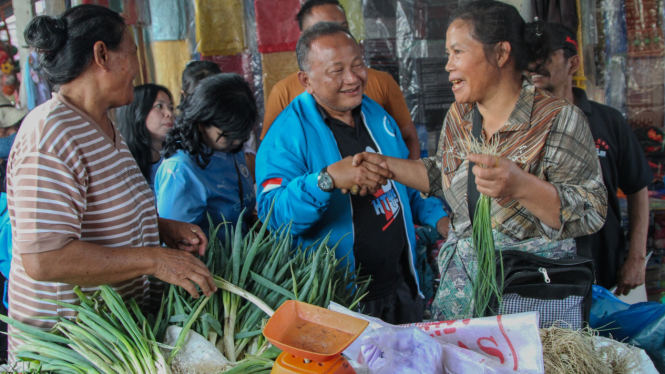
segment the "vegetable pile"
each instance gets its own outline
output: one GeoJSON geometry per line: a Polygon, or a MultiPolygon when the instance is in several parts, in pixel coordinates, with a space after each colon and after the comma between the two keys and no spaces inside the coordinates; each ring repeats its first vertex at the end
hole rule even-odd
{"type": "Polygon", "coordinates": [[[219,350],[231,364],[228,373],[245,372],[269,373],[276,354],[262,334],[262,329],[269,316],[286,300],[297,300],[323,307],[334,301],[348,308],[355,308],[366,293],[369,279],[358,276],[358,270],[352,271],[344,259],[335,259],[335,247],[328,248],[329,237],[324,238],[317,246],[293,248],[288,225],[272,233],[266,233],[266,225],[257,230],[256,226],[243,238],[240,220],[236,228],[221,226],[211,230],[208,248],[202,260],[212,272],[219,290],[210,297],[195,299],[182,288],[172,285],[167,285],[157,315],[144,316],[133,298],[125,305],[118,294],[106,285],[89,298],[78,290],[80,306],[54,301],[50,302],[78,311],[76,320],[61,319],[50,332],[45,332],[5,317],[0,318],[24,332],[20,335],[26,342],[17,355],[19,359],[31,362],[30,369],[67,373],[169,373],[171,363],[184,343],[189,330],[200,334],[219,350]],[[162,344],[167,328],[173,325],[183,327],[174,346],[162,344]],[[220,241],[216,234],[219,229],[226,230],[225,242],[220,241]]]}

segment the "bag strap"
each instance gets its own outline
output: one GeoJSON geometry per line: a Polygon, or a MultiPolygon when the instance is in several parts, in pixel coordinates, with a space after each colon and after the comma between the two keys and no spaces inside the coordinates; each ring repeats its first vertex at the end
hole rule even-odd
{"type": "MultiPolygon", "coordinates": [[[[469,216],[471,224],[473,224],[476,206],[481,194],[478,192],[475,177],[472,172],[472,169],[475,164],[469,160],[467,187],[467,197],[469,216]]],[[[481,137],[482,129],[482,116],[480,113],[476,104],[473,110],[473,119],[472,136],[478,141],[482,141],[481,137]]]]}
{"type": "Polygon", "coordinates": [[[243,198],[244,193],[243,192],[243,187],[241,175],[237,161],[235,156],[233,153],[232,157],[234,161],[234,165],[237,173],[238,181],[239,194],[240,206],[240,210],[242,211],[244,203],[243,198]]]}

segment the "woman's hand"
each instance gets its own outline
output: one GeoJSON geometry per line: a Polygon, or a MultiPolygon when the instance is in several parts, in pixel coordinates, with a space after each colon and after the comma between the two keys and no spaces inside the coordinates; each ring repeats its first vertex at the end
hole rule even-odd
{"type": "Polygon", "coordinates": [[[163,218],[159,218],[159,226],[160,240],[168,247],[178,249],[203,256],[207,247],[208,241],[205,235],[199,226],[192,224],[177,221],[163,218]]]}
{"type": "Polygon", "coordinates": [[[469,154],[467,157],[468,160],[476,163],[472,170],[473,174],[475,175],[477,188],[480,193],[490,197],[500,199],[508,197],[519,200],[521,191],[524,186],[523,177],[527,173],[523,170],[515,163],[509,159],[491,155],[469,154]]]}
{"type": "Polygon", "coordinates": [[[211,296],[217,289],[212,274],[203,262],[202,262],[191,253],[187,253],[180,250],[160,247],[156,248],[157,254],[154,259],[155,263],[152,275],[161,280],[182,287],[187,291],[195,298],[199,298],[199,293],[195,286],[198,285],[205,296],[211,296]]]}

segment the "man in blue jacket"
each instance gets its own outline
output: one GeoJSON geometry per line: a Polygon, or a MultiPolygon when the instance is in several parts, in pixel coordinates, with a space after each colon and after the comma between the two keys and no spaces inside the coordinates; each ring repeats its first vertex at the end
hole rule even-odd
{"type": "Polygon", "coordinates": [[[344,258],[354,266],[360,266],[361,275],[371,275],[369,293],[362,304],[364,312],[394,324],[421,322],[423,305],[414,265],[416,244],[414,222],[432,225],[446,235],[449,221],[439,200],[424,199],[416,191],[387,179],[390,175],[389,171],[370,165],[355,168],[351,165],[352,156],[363,151],[377,152],[396,157],[408,158],[408,151],[395,122],[383,108],[363,94],[367,76],[360,48],[347,29],[337,23],[321,22],[302,33],[296,48],[300,68],[299,79],[307,91],[295,99],[276,119],[257,153],[258,214],[264,218],[274,202],[274,211],[268,226],[273,229],[292,221],[292,233],[300,243],[306,246],[330,234],[332,243],[341,241],[336,251],[337,258],[344,258]],[[347,190],[353,191],[351,195],[343,194],[347,190]]]}

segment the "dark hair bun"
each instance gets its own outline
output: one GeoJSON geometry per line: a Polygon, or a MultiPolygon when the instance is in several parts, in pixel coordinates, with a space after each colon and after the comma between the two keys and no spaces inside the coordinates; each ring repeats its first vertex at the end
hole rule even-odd
{"type": "Polygon", "coordinates": [[[26,28],[24,34],[27,45],[33,48],[45,58],[56,55],[65,45],[67,40],[67,31],[65,21],[59,17],[43,16],[39,16],[32,19],[26,28]]]}
{"type": "Polygon", "coordinates": [[[549,37],[546,23],[537,18],[532,22],[527,22],[524,27],[524,42],[530,55],[529,62],[542,63],[549,57],[550,50],[549,45],[549,37]]]}

